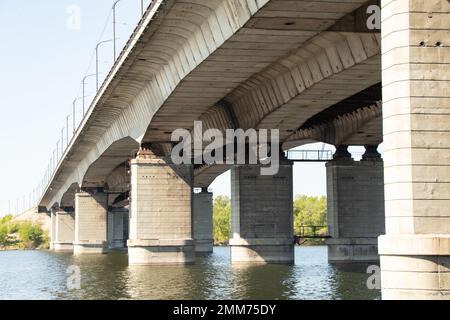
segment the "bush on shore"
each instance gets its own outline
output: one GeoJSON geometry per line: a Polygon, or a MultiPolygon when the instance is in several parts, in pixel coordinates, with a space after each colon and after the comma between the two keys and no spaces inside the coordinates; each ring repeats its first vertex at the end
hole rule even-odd
{"type": "Polygon", "coordinates": [[[28,221],[20,222],[14,221],[11,214],[0,219],[0,247],[15,249],[25,249],[48,248],[49,242],[49,236],[41,227],[38,223],[28,221]]]}

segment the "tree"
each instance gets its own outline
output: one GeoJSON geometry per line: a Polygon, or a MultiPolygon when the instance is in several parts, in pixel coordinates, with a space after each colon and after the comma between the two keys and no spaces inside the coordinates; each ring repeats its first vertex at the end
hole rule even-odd
{"type": "Polygon", "coordinates": [[[27,221],[20,224],[19,229],[19,233],[21,241],[27,246],[37,247],[43,243],[44,239],[44,233],[42,229],[38,224],[31,222],[27,221]]]}
{"type": "Polygon", "coordinates": [[[214,201],[213,213],[213,230],[214,240],[216,244],[224,244],[228,242],[230,237],[231,229],[231,202],[229,197],[225,196],[217,196],[214,201]]]}
{"type": "MultiPolygon", "coordinates": [[[[301,234],[300,226],[327,226],[327,200],[325,196],[317,197],[309,197],[305,195],[300,195],[295,198],[294,203],[294,230],[297,235],[301,234]]],[[[317,229],[318,232],[325,234],[328,228],[317,229]]],[[[312,229],[308,228],[305,228],[304,232],[312,233],[312,229]]]]}
{"type": "Polygon", "coordinates": [[[0,246],[3,246],[7,245],[8,239],[8,233],[7,226],[2,224],[0,224],[0,246]]]}

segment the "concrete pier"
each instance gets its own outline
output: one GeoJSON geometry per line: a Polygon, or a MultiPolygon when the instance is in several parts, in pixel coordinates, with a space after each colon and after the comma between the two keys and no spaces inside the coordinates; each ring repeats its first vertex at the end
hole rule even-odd
{"type": "Polygon", "coordinates": [[[231,174],[231,207],[232,237],[230,241],[231,251],[231,260],[233,264],[240,263],[293,263],[294,259],[293,219],[292,172],[292,163],[286,160],[281,160],[279,172],[275,175],[260,175],[260,165],[237,165],[233,167],[231,174]]]}
{"type": "Polygon", "coordinates": [[[76,193],[75,198],[75,231],[74,254],[84,254],[91,253],[95,254],[107,252],[107,194],[100,191],[95,191],[91,192],[86,192],[76,193]]]}
{"type": "Polygon", "coordinates": [[[128,228],[129,210],[125,208],[112,208],[108,213],[108,245],[110,249],[122,249],[126,248],[127,244],[128,234],[128,228]]]}
{"type": "Polygon", "coordinates": [[[50,244],[49,248],[50,250],[54,250],[54,242],[56,238],[56,215],[57,209],[53,208],[51,208],[50,213],[51,224],[50,235],[50,244]]]}
{"type": "Polygon", "coordinates": [[[56,210],[55,215],[55,231],[53,245],[53,250],[58,251],[73,251],[73,244],[75,236],[75,224],[74,213],[67,212],[62,210],[56,210]]]}
{"type": "Polygon", "coordinates": [[[193,202],[193,215],[194,221],[193,225],[194,231],[195,251],[199,253],[209,253],[213,251],[214,240],[213,239],[213,194],[206,189],[208,188],[203,188],[201,193],[194,193],[193,202]]]}
{"type": "Polygon", "coordinates": [[[335,159],[326,165],[327,175],[327,198],[329,235],[333,238],[327,240],[328,250],[328,261],[334,262],[379,261],[377,242],[377,237],[384,233],[384,193],[383,162],[375,147],[368,146],[366,152],[361,161],[354,161],[347,151],[347,147],[339,146],[335,155],[335,159]]]}
{"type": "Polygon", "coordinates": [[[379,250],[381,258],[382,299],[450,299],[450,142],[450,96],[449,83],[450,75],[449,42],[450,1],[382,0],[382,39],[383,113],[386,213],[386,235],[379,237],[379,250]]]}
{"type": "Polygon", "coordinates": [[[131,201],[130,224],[130,237],[128,244],[129,265],[147,265],[184,264],[195,263],[195,246],[193,238],[192,221],[192,166],[188,165],[176,166],[166,162],[161,158],[146,150],[141,150],[137,158],[131,161],[131,201]]]}

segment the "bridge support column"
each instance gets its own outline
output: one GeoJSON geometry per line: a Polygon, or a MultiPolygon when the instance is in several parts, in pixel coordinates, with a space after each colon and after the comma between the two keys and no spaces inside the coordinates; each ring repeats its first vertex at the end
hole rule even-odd
{"type": "Polygon", "coordinates": [[[103,192],[83,192],[75,194],[75,231],[74,254],[84,254],[89,253],[98,254],[107,252],[107,194],[103,192]]]}
{"type": "Polygon", "coordinates": [[[50,211],[51,224],[50,237],[50,243],[49,250],[54,250],[54,244],[56,237],[56,214],[57,210],[53,208],[50,211]]]}
{"type": "Polygon", "coordinates": [[[129,214],[128,209],[124,208],[112,208],[108,213],[108,244],[110,249],[119,249],[126,248],[126,244],[128,237],[128,224],[129,214]]]}
{"type": "Polygon", "coordinates": [[[230,241],[232,263],[294,263],[293,210],[293,190],[292,163],[281,158],[279,172],[275,175],[269,175],[265,176],[260,174],[261,165],[237,165],[232,168],[231,175],[231,217],[233,237],[230,241]]]}
{"type": "Polygon", "coordinates": [[[138,153],[138,157],[131,162],[131,199],[130,222],[130,237],[128,244],[129,263],[133,265],[147,265],[184,264],[195,263],[195,246],[193,238],[192,221],[192,188],[193,174],[191,165],[174,165],[166,162],[161,158],[154,155],[149,151],[143,149],[138,153]]]}
{"type": "Polygon", "coordinates": [[[67,211],[57,210],[54,215],[55,217],[55,231],[53,245],[53,250],[62,252],[66,251],[73,251],[73,245],[75,233],[75,221],[73,213],[65,212],[67,211]]]}
{"type": "Polygon", "coordinates": [[[450,299],[450,114],[450,92],[449,88],[450,70],[450,54],[448,34],[450,15],[450,1],[440,1],[404,0],[400,1],[382,1],[382,39],[383,113],[386,214],[386,235],[379,237],[379,250],[381,258],[382,299],[450,299]]]}
{"type": "Polygon", "coordinates": [[[328,261],[334,262],[375,261],[379,260],[377,241],[377,237],[384,233],[384,195],[383,162],[380,155],[376,150],[376,146],[367,146],[362,161],[354,161],[347,151],[347,146],[338,146],[335,156],[333,161],[327,163],[327,180],[328,222],[331,239],[327,239],[328,251],[328,261]]]}
{"type": "Polygon", "coordinates": [[[195,247],[195,251],[201,253],[209,253],[213,251],[213,246],[214,242],[213,237],[213,193],[208,192],[207,188],[202,188],[202,192],[194,194],[193,201],[193,216],[194,222],[193,226],[194,230],[195,247]]]}

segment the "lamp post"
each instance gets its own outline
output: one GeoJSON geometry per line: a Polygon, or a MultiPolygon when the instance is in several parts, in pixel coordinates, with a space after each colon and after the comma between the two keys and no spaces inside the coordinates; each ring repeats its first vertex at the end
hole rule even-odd
{"type": "Polygon", "coordinates": [[[62,128],[61,131],[61,159],[64,153],[64,146],[63,148],[64,142],[64,128],[62,128]]]}
{"type": "Polygon", "coordinates": [[[85,83],[87,78],[97,75],[95,74],[89,74],[84,77],[82,81],[82,105],[83,117],[85,114],[85,83]]]}
{"type": "Polygon", "coordinates": [[[121,0],[116,0],[113,5],[112,9],[113,13],[113,46],[114,60],[114,64],[116,60],[116,6],[121,0]]]}
{"type": "Polygon", "coordinates": [[[99,72],[98,63],[99,65],[98,56],[98,50],[100,45],[105,43],[113,41],[111,38],[110,40],[106,40],[99,42],[96,46],[95,52],[96,58],[96,89],[97,93],[99,89],[99,72]]]}
{"type": "Polygon", "coordinates": [[[66,148],[68,147],[69,141],[69,121],[70,115],[67,115],[66,120],[66,148]]]}
{"type": "Polygon", "coordinates": [[[73,100],[73,134],[75,134],[76,120],[76,115],[75,117],[76,109],[76,102],[84,97],[78,97],[73,100]]]}

